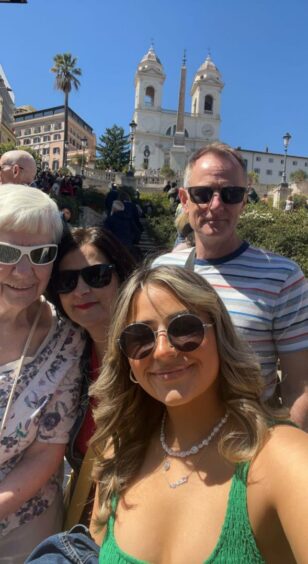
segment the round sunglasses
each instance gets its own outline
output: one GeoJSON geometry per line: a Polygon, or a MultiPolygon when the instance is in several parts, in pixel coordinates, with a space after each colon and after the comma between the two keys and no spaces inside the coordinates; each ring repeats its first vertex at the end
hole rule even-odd
{"type": "Polygon", "coordinates": [[[201,344],[205,336],[207,327],[212,327],[213,323],[204,323],[197,315],[190,313],[184,313],[178,315],[171,320],[165,330],[154,331],[148,324],[140,322],[133,323],[127,326],[122,332],[118,340],[119,347],[125,356],[131,359],[142,359],[151,354],[155,348],[158,334],[166,333],[170,345],[181,352],[190,352],[198,348],[201,344]]]}
{"type": "Polygon", "coordinates": [[[96,264],[98,265],[89,266],[82,269],[74,270],[65,270],[58,272],[57,278],[54,283],[56,292],[60,294],[64,294],[72,292],[77,287],[79,276],[92,288],[101,288],[109,285],[112,278],[112,272],[115,267],[113,264],[96,264]]]}
{"type": "Polygon", "coordinates": [[[218,193],[221,199],[224,204],[237,204],[242,202],[247,191],[246,187],[230,186],[224,187],[218,190],[215,189],[209,186],[199,186],[195,187],[191,187],[187,188],[189,194],[192,202],[197,204],[201,204],[210,203],[213,197],[214,193],[218,193]]]}
{"type": "Polygon", "coordinates": [[[25,254],[34,266],[51,264],[56,259],[58,248],[57,244],[36,245],[28,246],[23,246],[8,244],[10,243],[0,242],[0,263],[5,264],[14,265],[18,263],[25,254]]]}

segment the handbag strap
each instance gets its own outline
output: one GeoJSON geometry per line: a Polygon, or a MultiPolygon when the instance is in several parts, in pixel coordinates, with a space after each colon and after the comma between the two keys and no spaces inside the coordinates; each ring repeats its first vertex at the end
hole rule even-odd
{"type": "Polygon", "coordinates": [[[193,248],[190,252],[185,262],[184,267],[190,270],[194,271],[194,263],[196,255],[196,251],[194,246],[193,248]]]}
{"type": "Polygon", "coordinates": [[[25,359],[27,353],[32,339],[38,323],[41,314],[42,306],[42,301],[40,301],[39,307],[34,320],[32,326],[25,344],[20,358],[18,362],[16,371],[14,377],[14,379],[10,393],[5,411],[2,420],[0,430],[0,436],[2,435],[8,416],[10,408],[12,404],[13,398],[16,388],[17,384],[25,359]]]}
{"type": "Polygon", "coordinates": [[[69,530],[80,521],[83,512],[87,504],[93,482],[91,476],[93,465],[93,461],[95,457],[93,449],[89,447],[83,459],[69,505],[65,517],[63,530],[69,530]]]}

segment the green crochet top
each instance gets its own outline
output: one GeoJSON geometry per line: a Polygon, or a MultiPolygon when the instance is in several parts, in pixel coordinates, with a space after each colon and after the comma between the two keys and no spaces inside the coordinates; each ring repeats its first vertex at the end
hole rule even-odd
{"type": "MultiPolygon", "coordinates": [[[[215,548],[210,556],[203,564],[265,564],[265,561],[257,547],[248,517],[246,491],[249,462],[243,463],[237,465],[232,479],[226,514],[219,539],[215,548]]],[[[150,564],[142,560],[137,559],[127,554],[120,549],[114,537],[114,531],[115,513],[118,499],[114,498],[113,503],[113,511],[109,518],[107,526],[107,531],[102,545],[100,550],[99,561],[100,564],[150,564]]]]}

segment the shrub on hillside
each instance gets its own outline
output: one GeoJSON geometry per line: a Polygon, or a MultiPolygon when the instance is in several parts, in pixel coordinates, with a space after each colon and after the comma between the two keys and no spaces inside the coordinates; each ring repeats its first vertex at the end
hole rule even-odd
{"type": "Polygon", "coordinates": [[[252,208],[248,206],[239,221],[238,232],[241,238],[246,240],[253,245],[285,256],[297,262],[301,267],[306,276],[308,276],[308,216],[307,212],[304,208],[300,208],[293,212],[287,214],[280,210],[271,208],[267,209],[262,206],[257,205],[252,208]]]}

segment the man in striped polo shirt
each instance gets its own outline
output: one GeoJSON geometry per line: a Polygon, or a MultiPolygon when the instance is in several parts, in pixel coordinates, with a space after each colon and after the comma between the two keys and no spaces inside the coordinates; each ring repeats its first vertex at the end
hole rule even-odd
{"type": "Polygon", "coordinates": [[[247,178],[244,161],[239,153],[227,145],[214,143],[200,150],[192,156],[185,170],[184,187],[179,190],[180,199],[195,235],[195,249],[189,248],[171,252],[156,259],[153,264],[173,264],[192,268],[210,282],[223,300],[238,332],[250,345],[258,356],[267,385],[266,398],[275,393],[278,358],[282,374],[282,401],[291,408],[291,415],[296,422],[308,431],[308,286],[302,271],[296,263],[286,258],[249,245],[249,243],[240,239],[236,230],[238,220],[247,200],[247,178]]]}

